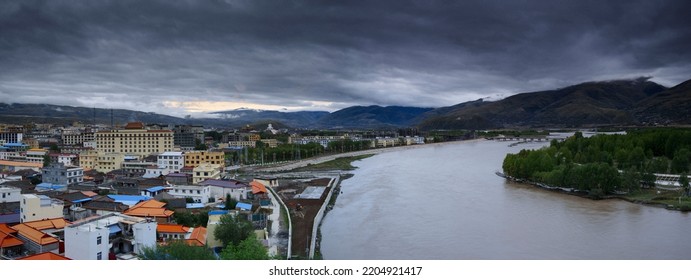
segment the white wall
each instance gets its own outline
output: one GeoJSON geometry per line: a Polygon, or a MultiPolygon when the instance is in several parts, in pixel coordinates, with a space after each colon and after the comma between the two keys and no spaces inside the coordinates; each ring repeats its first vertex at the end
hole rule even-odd
{"type": "Polygon", "coordinates": [[[101,252],[101,260],[108,260],[109,246],[109,227],[87,224],[79,226],[69,226],[65,228],[64,236],[65,246],[65,256],[74,260],[97,260],[98,253],[101,252]],[[99,235],[101,238],[101,244],[97,244],[99,235]]]}
{"type": "Polygon", "coordinates": [[[0,203],[15,202],[20,202],[22,198],[21,191],[21,189],[12,187],[0,187],[0,203]]]}
{"type": "Polygon", "coordinates": [[[133,224],[134,246],[133,251],[138,254],[142,254],[142,249],[146,247],[156,247],[156,235],[157,223],[154,221],[150,222],[133,224]]]}

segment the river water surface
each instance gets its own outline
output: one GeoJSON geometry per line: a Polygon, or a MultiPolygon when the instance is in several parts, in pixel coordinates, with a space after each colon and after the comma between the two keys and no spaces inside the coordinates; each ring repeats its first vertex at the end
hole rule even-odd
{"type": "Polygon", "coordinates": [[[359,168],[354,172],[355,176],[342,182],[342,191],[332,211],[327,214],[322,225],[321,251],[325,259],[510,259],[691,259],[691,218],[690,214],[615,200],[596,201],[539,189],[532,186],[513,183],[495,175],[506,153],[515,153],[524,148],[535,148],[546,144],[527,144],[509,147],[507,142],[482,141],[478,142],[463,142],[384,153],[353,163],[359,168]]]}

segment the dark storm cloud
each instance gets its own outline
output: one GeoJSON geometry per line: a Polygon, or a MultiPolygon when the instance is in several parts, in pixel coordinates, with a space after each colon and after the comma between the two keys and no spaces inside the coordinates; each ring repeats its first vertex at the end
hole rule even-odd
{"type": "Polygon", "coordinates": [[[110,106],[179,114],[184,114],[187,102],[236,102],[240,104],[260,104],[296,109],[335,109],[358,104],[429,106],[445,106],[482,97],[554,88],[590,80],[625,78],[647,75],[668,86],[689,79],[691,66],[691,21],[686,13],[691,7],[687,1],[340,1],[249,1],[18,1],[0,3],[0,98],[6,102],[39,102],[104,107],[110,106]]]}

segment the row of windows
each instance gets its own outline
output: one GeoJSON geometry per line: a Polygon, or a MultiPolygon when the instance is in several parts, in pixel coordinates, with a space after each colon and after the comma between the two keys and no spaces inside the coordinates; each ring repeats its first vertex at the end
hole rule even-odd
{"type": "MultiPolygon", "coordinates": [[[[180,191],[183,193],[187,193],[187,190],[183,189],[180,191]]],[[[201,191],[200,190],[196,190],[196,195],[197,194],[201,194],[201,191]]],[[[195,190],[189,190],[189,193],[192,194],[195,192],[195,190]]]]}
{"type": "Polygon", "coordinates": [[[173,135],[172,133],[168,134],[159,134],[161,133],[151,134],[139,133],[137,134],[97,134],[96,137],[99,138],[121,138],[126,137],[147,138],[168,137],[172,139],[173,135]]]}

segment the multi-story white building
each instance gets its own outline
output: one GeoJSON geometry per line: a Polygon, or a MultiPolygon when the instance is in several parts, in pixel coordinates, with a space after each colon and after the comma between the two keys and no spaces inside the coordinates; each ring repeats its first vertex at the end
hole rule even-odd
{"type": "Polygon", "coordinates": [[[57,162],[61,163],[65,165],[74,166],[78,166],[79,164],[79,156],[78,154],[58,153],[53,153],[49,154],[51,161],[52,162],[57,162]]]}
{"type": "Polygon", "coordinates": [[[229,147],[244,147],[255,148],[256,146],[256,141],[229,141],[228,144],[229,147]]]}
{"type": "Polygon", "coordinates": [[[20,204],[20,223],[40,220],[58,218],[63,218],[63,213],[64,204],[61,200],[53,199],[44,195],[28,194],[23,194],[20,204]]]}
{"type": "Polygon", "coordinates": [[[91,142],[95,141],[95,134],[89,131],[85,132],[77,131],[63,131],[61,138],[63,145],[78,146],[82,146],[86,142],[91,142]]]}
{"type": "Polygon", "coordinates": [[[153,154],[157,154],[173,150],[173,132],[170,130],[149,130],[145,129],[143,123],[139,122],[135,122],[126,124],[125,129],[116,129],[109,131],[100,131],[95,134],[97,149],[100,153],[120,153],[129,155],[146,156],[153,154]]]}
{"type": "Polygon", "coordinates": [[[74,260],[107,260],[110,252],[116,255],[130,253],[141,254],[143,247],[156,247],[156,234],[157,224],[154,219],[148,219],[130,216],[118,213],[113,213],[108,215],[76,222],[66,227],[64,235],[65,245],[65,256],[74,260]]]}
{"type": "Polygon", "coordinates": [[[191,198],[197,203],[208,203],[211,195],[210,186],[203,186],[181,185],[174,185],[167,193],[177,198],[191,198]]]}
{"type": "MultiPolygon", "coordinates": [[[[7,186],[0,186],[0,203],[5,203],[20,202],[22,198],[21,192],[20,188],[11,187],[7,186]]],[[[1,180],[0,180],[1,183],[3,181],[1,180]]]]}
{"type": "Polygon", "coordinates": [[[165,174],[170,173],[179,172],[184,166],[185,162],[185,158],[182,152],[165,152],[158,155],[157,159],[157,163],[158,167],[169,171],[165,174]]]}
{"type": "Polygon", "coordinates": [[[0,140],[4,140],[5,143],[22,143],[23,139],[23,133],[7,132],[0,132],[0,140]]]}
{"type": "Polygon", "coordinates": [[[44,158],[47,153],[47,151],[43,149],[29,149],[26,153],[26,162],[42,163],[44,160],[44,158]]]}
{"type": "Polygon", "coordinates": [[[350,139],[348,135],[342,135],[340,136],[307,136],[295,137],[293,136],[289,137],[289,143],[292,144],[292,143],[299,144],[317,143],[327,149],[329,143],[333,141],[341,141],[346,139],[350,139]]]}
{"type": "Polygon", "coordinates": [[[196,184],[205,180],[210,179],[220,179],[221,172],[222,168],[220,165],[216,164],[203,163],[193,169],[193,184],[196,184]]]}
{"type": "Polygon", "coordinates": [[[51,163],[50,165],[42,169],[42,181],[45,183],[50,183],[56,185],[60,185],[67,186],[71,184],[79,183],[83,182],[84,170],[82,167],[74,166],[68,166],[61,163],[51,163]]]}
{"type": "Polygon", "coordinates": [[[248,185],[239,181],[233,180],[206,180],[200,183],[199,186],[209,187],[210,193],[210,198],[214,198],[217,202],[220,199],[225,199],[226,196],[229,195],[234,199],[238,201],[245,199],[247,199],[249,193],[251,193],[252,188],[248,185]]]}

